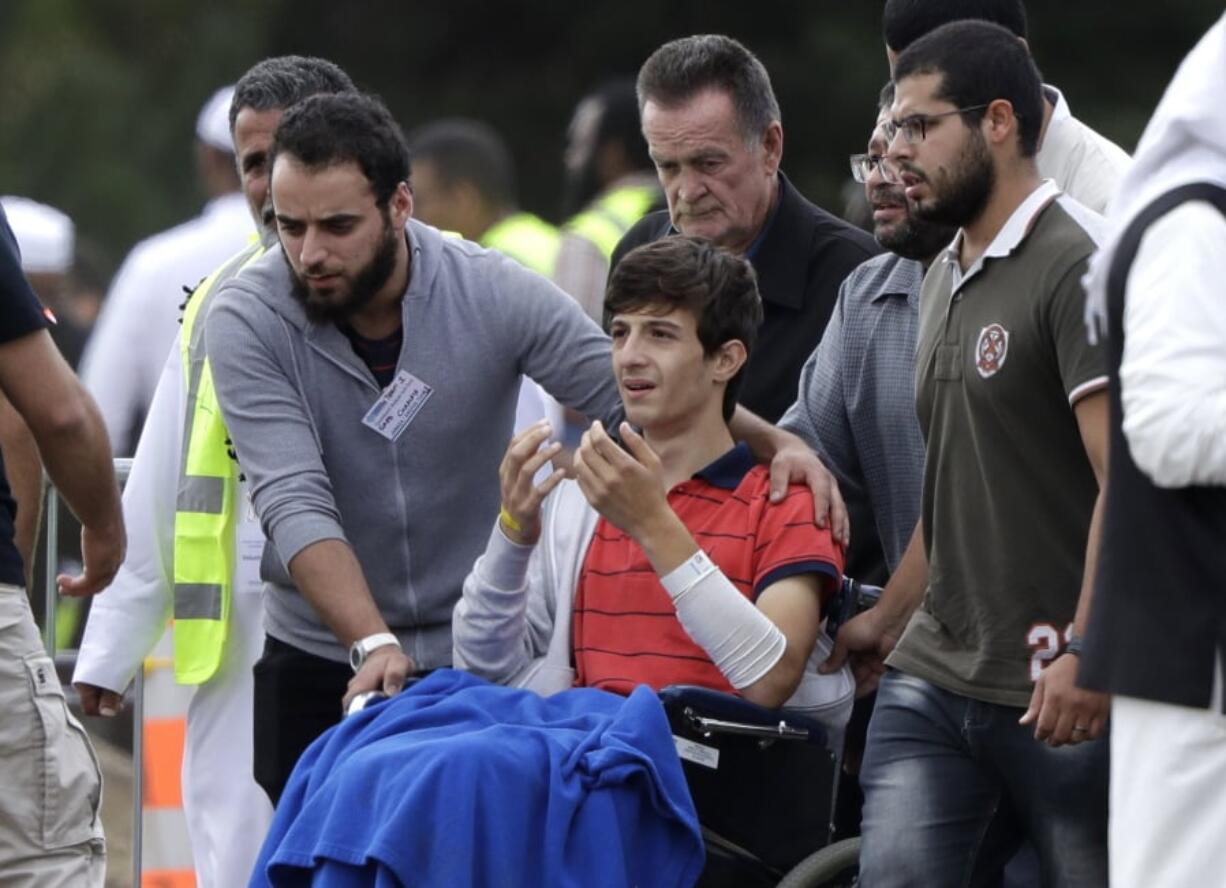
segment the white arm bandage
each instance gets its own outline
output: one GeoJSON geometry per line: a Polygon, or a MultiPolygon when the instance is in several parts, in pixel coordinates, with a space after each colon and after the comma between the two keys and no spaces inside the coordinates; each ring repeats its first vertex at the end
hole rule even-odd
{"type": "Polygon", "coordinates": [[[735,587],[702,550],[662,578],[661,582],[673,601],[681,625],[694,641],[704,649],[734,688],[739,690],[757,682],[779,662],[786,648],[786,639],[778,627],[735,587]]]}

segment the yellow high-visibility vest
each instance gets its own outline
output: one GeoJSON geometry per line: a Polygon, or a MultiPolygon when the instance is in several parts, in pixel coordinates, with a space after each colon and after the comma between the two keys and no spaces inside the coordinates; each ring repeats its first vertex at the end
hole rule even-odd
{"type": "Polygon", "coordinates": [[[526,267],[546,277],[552,276],[560,243],[561,236],[557,228],[534,215],[526,212],[518,212],[507,217],[489,228],[481,237],[480,242],[482,246],[497,250],[514,259],[526,267]]]}
{"type": "Polygon", "coordinates": [[[632,226],[657,204],[659,197],[659,189],[651,185],[629,185],[614,190],[598,198],[586,209],[577,214],[564,224],[562,232],[577,234],[592,242],[602,253],[607,260],[611,258],[614,250],[621,239],[632,226]]]}
{"type": "Polygon", "coordinates": [[[181,348],[186,397],[184,434],[177,493],[174,532],[174,663],[176,680],[183,684],[201,684],[213,676],[221,663],[230,617],[235,565],[235,531],[239,505],[238,466],[230,454],[230,444],[213,384],[203,336],[205,309],[219,287],[265,253],[265,248],[258,241],[238,254],[202,282],[190,297],[182,323],[181,348]]]}

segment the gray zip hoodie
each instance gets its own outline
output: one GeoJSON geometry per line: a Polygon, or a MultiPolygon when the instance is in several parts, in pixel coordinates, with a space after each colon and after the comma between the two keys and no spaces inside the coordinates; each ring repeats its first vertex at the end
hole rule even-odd
{"type": "Polygon", "coordinates": [[[607,338],[571,298],[544,279],[504,256],[411,220],[407,227],[411,259],[410,280],[402,305],[404,339],[397,367],[433,388],[420,411],[395,442],[361,423],[382,390],[335,324],[311,324],[293,294],[283,250],[276,248],[216,293],[206,324],[206,344],[219,400],[267,539],[260,570],[265,584],[265,627],[269,635],[318,656],[344,661],[348,653],[295,587],[285,566],[303,548],[325,539],[343,539],[352,546],[383,617],[420,668],[447,665],[451,660],[450,617],[467,573],[483,548],[500,500],[497,469],[512,432],[520,374],[534,378],[559,401],[595,418],[607,415],[619,404],[607,338]]]}

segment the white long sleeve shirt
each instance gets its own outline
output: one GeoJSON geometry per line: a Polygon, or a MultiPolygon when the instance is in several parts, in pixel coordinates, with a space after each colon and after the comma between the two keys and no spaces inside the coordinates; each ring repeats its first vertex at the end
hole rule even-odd
{"type": "MultiPolygon", "coordinates": [[[[93,600],[73,679],[122,693],[165,629],[173,607],[174,524],[186,402],[179,336],[175,335],[170,353],[166,357],[123,496],[123,510],[129,540],[125,560],[111,585],[93,600]]],[[[259,589],[258,562],[264,539],[242,484],[240,501],[243,509],[236,524],[237,551],[234,594],[257,594],[259,589]]]]}
{"type": "Polygon", "coordinates": [[[1207,202],[1190,202],[1176,208],[1151,225],[1143,238],[1128,277],[1124,318],[1124,352],[1120,371],[1124,433],[1136,465],[1160,487],[1173,488],[1194,485],[1226,485],[1226,218],[1207,202]]]}
{"type": "Polygon", "coordinates": [[[102,411],[113,452],[121,456],[129,454],[141,418],[149,409],[167,351],[178,330],[179,307],[186,298],[183,287],[192,287],[249,243],[255,228],[244,197],[237,192],[211,200],[199,217],[136,244],[116,275],[82,360],[81,377],[102,411]]]}
{"type": "Polygon", "coordinates": [[[123,508],[129,543],[125,559],[110,587],[93,599],[73,679],[119,692],[127,687],[146,656],[166,629],[173,603],[173,549],[175,505],[179,460],[181,451],[184,396],[178,336],[174,337],[174,351],[167,357],[123,495],[123,508]]]}

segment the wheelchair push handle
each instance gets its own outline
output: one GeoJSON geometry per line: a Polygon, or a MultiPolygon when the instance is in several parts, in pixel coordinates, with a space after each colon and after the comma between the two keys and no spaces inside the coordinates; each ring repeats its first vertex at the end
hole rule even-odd
{"type": "Polygon", "coordinates": [[[367,708],[385,700],[389,699],[388,695],[384,692],[380,690],[373,690],[358,694],[351,700],[345,712],[345,716],[350,716],[367,708]]]}
{"type": "Polygon", "coordinates": [[[861,583],[853,578],[845,576],[835,594],[826,609],[827,618],[825,632],[832,639],[836,637],[839,628],[853,617],[872,607],[880,597],[882,591],[881,587],[861,583]]]}
{"type": "MultiPolygon", "coordinates": [[[[371,690],[357,695],[351,700],[343,715],[347,717],[389,699],[389,695],[381,690],[371,690]]],[[[434,670],[428,669],[422,669],[411,673],[406,679],[401,691],[402,692],[430,674],[434,670]]]]}

